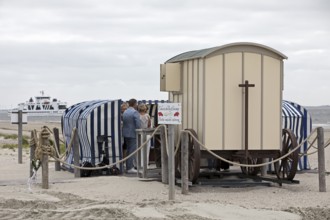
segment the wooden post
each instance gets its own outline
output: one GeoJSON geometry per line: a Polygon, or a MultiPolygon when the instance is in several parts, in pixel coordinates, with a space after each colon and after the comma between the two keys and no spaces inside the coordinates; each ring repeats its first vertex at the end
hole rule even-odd
{"type": "Polygon", "coordinates": [[[175,129],[174,125],[168,125],[168,168],[169,176],[168,181],[169,179],[169,200],[174,200],[175,198],[175,173],[174,166],[175,168],[174,153],[174,144],[175,146],[174,139],[174,129],[175,129]]]}
{"type": "Polygon", "coordinates": [[[49,172],[48,161],[48,156],[47,154],[43,154],[42,159],[42,188],[44,189],[48,189],[49,187],[49,175],[48,170],[49,172]]]}
{"type": "MultiPolygon", "coordinates": [[[[49,172],[48,161],[48,157],[49,157],[47,153],[43,153],[41,161],[42,171],[42,188],[44,189],[48,189],[49,187],[49,172]]],[[[50,133],[48,132],[46,128],[43,128],[41,132],[40,138],[41,140],[41,145],[49,145],[49,137],[50,133]]]]}
{"type": "Polygon", "coordinates": [[[325,166],[325,162],[324,143],[324,130],[322,127],[318,127],[317,129],[318,147],[318,162],[319,180],[319,192],[326,192],[326,185],[325,166]]]}
{"type": "MultiPolygon", "coordinates": [[[[79,167],[80,165],[80,155],[79,142],[79,138],[77,129],[75,129],[73,145],[73,153],[74,161],[74,165],[79,167]]],[[[76,168],[74,168],[74,176],[75,178],[79,178],[81,177],[80,173],[80,169],[76,168]]]]}
{"type": "MultiPolygon", "coordinates": [[[[261,176],[266,176],[267,174],[268,165],[264,166],[262,166],[261,169],[261,176]]],[[[264,163],[268,162],[268,159],[267,158],[263,158],[262,161],[262,163],[264,163]]]]}
{"type": "Polygon", "coordinates": [[[168,184],[168,159],[166,147],[166,142],[165,129],[167,129],[163,126],[161,129],[161,135],[160,133],[161,143],[161,165],[162,183],[167,184],[168,184]]]}
{"type": "MultiPolygon", "coordinates": [[[[138,151],[136,155],[136,163],[137,173],[137,177],[140,177],[141,163],[141,151],[138,151]]],[[[137,147],[138,149],[141,145],[141,136],[139,131],[136,131],[136,135],[137,147]]]]}
{"type": "Polygon", "coordinates": [[[184,132],[182,133],[181,144],[181,182],[182,182],[181,184],[182,194],[188,194],[189,188],[189,183],[188,164],[188,134],[184,132]]]}
{"type": "Polygon", "coordinates": [[[35,142],[31,140],[35,140],[34,135],[34,131],[31,131],[31,137],[30,152],[30,176],[28,177],[32,177],[33,173],[33,170],[32,161],[35,157],[35,151],[36,145],[35,143],[31,144],[33,143],[31,142],[35,142]]]}
{"type": "MultiPolygon", "coordinates": [[[[53,144],[55,144],[55,148],[57,149],[56,153],[56,157],[59,158],[61,153],[60,150],[59,134],[59,129],[57,128],[53,128],[54,139],[55,143],[53,144]]],[[[61,170],[61,166],[59,161],[55,161],[55,171],[59,171],[61,170]]]]}
{"type": "Polygon", "coordinates": [[[22,164],[22,137],[23,139],[22,131],[23,119],[22,114],[22,110],[19,110],[18,113],[18,163],[21,164],[22,164]]]}
{"type": "MultiPolygon", "coordinates": [[[[148,161],[147,156],[148,144],[146,144],[142,149],[143,170],[142,175],[143,178],[147,178],[147,173],[148,161]]],[[[142,141],[141,139],[142,145],[146,140],[146,133],[144,130],[142,133],[142,141]]]]}

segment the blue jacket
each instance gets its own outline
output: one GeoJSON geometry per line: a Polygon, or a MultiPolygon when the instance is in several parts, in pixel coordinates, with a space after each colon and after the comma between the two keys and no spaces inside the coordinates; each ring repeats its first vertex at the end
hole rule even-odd
{"type": "Polygon", "coordinates": [[[123,137],[128,138],[136,138],[136,134],[135,129],[140,129],[141,127],[140,115],[133,107],[129,107],[123,114],[123,137]]]}

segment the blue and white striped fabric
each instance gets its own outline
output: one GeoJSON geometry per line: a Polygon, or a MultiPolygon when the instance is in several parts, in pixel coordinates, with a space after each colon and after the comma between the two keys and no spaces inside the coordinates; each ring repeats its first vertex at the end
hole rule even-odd
{"type": "MultiPolygon", "coordinates": [[[[287,128],[292,130],[296,136],[297,138],[298,144],[302,143],[303,140],[307,138],[310,133],[312,129],[312,120],[310,115],[305,108],[293,102],[287,101],[283,101],[282,104],[282,112],[283,128],[287,128]]],[[[310,167],[307,156],[303,156],[300,160],[298,164],[298,168],[301,170],[306,169],[310,169],[310,167]]],[[[300,152],[304,152],[307,150],[308,144],[306,143],[300,148],[300,152]]]]}
{"type": "MultiPolygon", "coordinates": [[[[122,159],[121,136],[121,117],[120,108],[121,100],[97,100],[93,101],[90,101],[79,103],[68,108],[65,113],[62,119],[62,127],[66,142],[67,147],[71,139],[71,133],[73,128],[76,127],[79,135],[80,164],[86,161],[90,162],[95,165],[101,162],[103,158],[102,151],[106,149],[105,154],[106,158],[112,163],[122,159]],[[102,135],[103,136],[112,136],[108,138],[108,146],[104,143],[97,143],[97,137],[102,135]]],[[[66,161],[71,164],[73,163],[73,153],[71,152],[66,161]]],[[[122,171],[122,166],[120,166],[120,167],[122,171]]]]}

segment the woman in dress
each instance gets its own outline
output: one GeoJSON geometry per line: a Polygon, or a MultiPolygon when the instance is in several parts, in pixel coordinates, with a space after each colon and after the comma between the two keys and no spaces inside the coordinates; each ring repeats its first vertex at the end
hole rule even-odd
{"type": "MultiPolygon", "coordinates": [[[[151,128],[151,122],[150,115],[146,112],[148,112],[148,109],[146,105],[144,104],[140,104],[138,107],[138,112],[140,113],[141,129],[144,129],[151,128]]],[[[151,145],[150,140],[147,145],[147,164],[149,164],[149,160],[150,146],[151,145]]],[[[150,135],[147,135],[146,138],[149,139],[150,135]]],[[[143,160],[141,157],[141,162],[143,165],[143,160]]],[[[141,166],[142,168],[142,165],[141,166]]]]}

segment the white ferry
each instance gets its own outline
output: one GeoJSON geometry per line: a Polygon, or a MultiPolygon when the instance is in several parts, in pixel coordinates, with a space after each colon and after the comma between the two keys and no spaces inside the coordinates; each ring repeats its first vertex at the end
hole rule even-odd
{"type": "Polygon", "coordinates": [[[34,99],[31,97],[27,102],[18,104],[18,108],[14,109],[11,110],[10,113],[15,110],[22,110],[26,111],[28,116],[62,116],[67,107],[67,103],[66,102],[62,102],[58,100],[55,98],[51,99],[51,97],[49,96],[44,95],[44,91],[40,91],[41,95],[37,96],[36,95],[34,99]]]}

